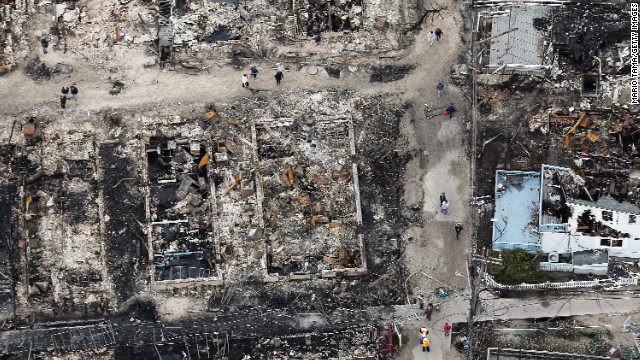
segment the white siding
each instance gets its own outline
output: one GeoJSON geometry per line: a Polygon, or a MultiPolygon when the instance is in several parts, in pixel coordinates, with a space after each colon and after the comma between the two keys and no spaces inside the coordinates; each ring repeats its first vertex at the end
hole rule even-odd
{"type": "Polygon", "coordinates": [[[640,258],[640,240],[634,240],[640,237],[640,215],[636,219],[636,223],[629,223],[629,215],[635,215],[629,213],[612,211],[612,220],[608,221],[602,220],[602,211],[610,211],[608,210],[589,206],[567,203],[572,209],[572,217],[568,220],[569,229],[569,233],[554,233],[542,232],[540,238],[543,253],[557,252],[560,254],[569,254],[575,251],[591,249],[608,249],[610,256],[634,258],[640,258]],[[596,220],[620,232],[630,234],[630,238],[622,238],[616,240],[622,240],[622,247],[605,246],[601,246],[601,239],[606,237],[584,235],[578,231],[578,218],[587,209],[591,211],[596,220]]]}

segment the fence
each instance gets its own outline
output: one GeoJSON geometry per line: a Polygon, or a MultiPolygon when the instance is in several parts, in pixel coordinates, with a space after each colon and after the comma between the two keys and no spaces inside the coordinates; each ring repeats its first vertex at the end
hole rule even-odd
{"type": "Polygon", "coordinates": [[[513,249],[520,248],[530,252],[542,251],[542,247],[540,244],[524,243],[519,243],[499,242],[494,242],[492,246],[492,250],[513,249]]]}
{"type": "Polygon", "coordinates": [[[559,263],[541,262],[539,265],[540,270],[548,271],[553,272],[573,272],[573,264],[569,263],[559,263]]]}
{"type": "Polygon", "coordinates": [[[559,289],[582,288],[586,288],[598,286],[604,286],[609,285],[613,286],[632,285],[638,285],[638,277],[631,278],[609,279],[598,279],[590,281],[579,281],[557,282],[549,282],[534,284],[523,283],[518,285],[503,285],[494,280],[490,275],[485,273],[484,275],[487,286],[502,289],[512,289],[516,290],[527,289],[559,289]]]}

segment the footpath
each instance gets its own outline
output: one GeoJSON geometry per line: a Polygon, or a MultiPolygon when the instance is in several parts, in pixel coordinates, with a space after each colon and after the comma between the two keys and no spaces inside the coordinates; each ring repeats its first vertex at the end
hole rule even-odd
{"type": "MultiPolygon", "coordinates": [[[[640,297],[632,294],[627,294],[616,296],[603,296],[597,293],[588,293],[583,295],[562,295],[552,299],[548,298],[510,299],[484,299],[480,302],[476,321],[528,319],[534,319],[588,315],[604,315],[625,317],[626,314],[640,311],[640,297]]],[[[399,317],[406,319],[397,325],[410,329],[414,329],[415,336],[408,339],[402,339],[403,345],[411,348],[411,352],[403,351],[398,359],[461,359],[460,354],[450,345],[452,337],[445,337],[442,328],[446,322],[466,322],[469,309],[468,294],[454,294],[450,300],[445,299],[440,312],[433,312],[432,321],[427,321],[422,311],[415,305],[409,305],[397,309],[399,317]],[[429,327],[431,343],[430,352],[423,352],[419,342],[419,329],[423,326],[429,327]]]]}

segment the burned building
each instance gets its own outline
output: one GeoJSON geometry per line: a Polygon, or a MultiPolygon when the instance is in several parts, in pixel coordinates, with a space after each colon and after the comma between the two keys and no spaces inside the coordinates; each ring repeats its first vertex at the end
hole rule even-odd
{"type": "MultiPolygon", "coordinates": [[[[96,327],[74,333],[54,335],[49,341],[36,340],[38,353],[57,346],[59,352],[89,350],[90,344],[70,346],[67,341],[104,334],[99,341],[122,352],[127,343],[117,339],[109,326],[121,326],[117,320],[105,321],[104,317],[122,316],[138,321],[174,316],[171,309],[185,303],[195,312],[237,311],[273,303],[276,309],[304,295],[297,307],[308,309],[321,304],[330,308],[352,300],[350,293],[338,290],[378,288],[378,284],[367,279],[371,258],[376,258],[374,269],[386,275],[385,302],[394,303],[402,296],[396,284],[403,269],[385,264],[399,250],[384,239],[396,236],[405,220],[397,210],[384,215],[385,221],[373,221],[371,207],[397,198],[382,197],[378,191],[408,158],[389,146],[389,140],[371,141],[367,132],[396,133],[402,105],[391,95],[383,97],[391,102],[385,106],[379,99],[336,90],[306,93],[314,107],[311,117],[295,95],[256,98],[251,110],[239,105],[242,101],[208,107],[197,115],[160,114],[151,111],[123,115],[114,111],[102,115],[103,129],[77,128],[52,119],[35,118],[16,122],[2,161],[8,207],[2,216],[9,233],[2,232],[11,248],[3,248],[5,270],[12,275],[2,302],[3,316],[9,327],[40,323],[68,325],[76,321],[96,327]],[[382,159],[363,156],[364,151],[387,154],[382,159]],[[321,294],[332,289],[329,300],[321,294]],[[394,228],[387,227],[387,221],[397,222],[394,228]],[[309,299],[309,291],[319,294],[309,299]]],[[[20,346],[2,351],[17,354],[25,350],[20,346]]],[[[376,336],[365,341],[374,345],[376,336]]]]}

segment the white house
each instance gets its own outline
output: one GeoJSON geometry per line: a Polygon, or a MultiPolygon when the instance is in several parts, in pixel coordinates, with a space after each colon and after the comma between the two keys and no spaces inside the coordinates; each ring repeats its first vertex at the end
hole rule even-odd
{"type": "Polygon", "coordinates": [[[637,261],[640,259],[640,207],[628,202],[620,202],[608,195],[604,195],[595,201],[582,200],[591,196],[585,186],[585,181],[571,169],[543,164],[540,173],[500,170],[496,172],[496,184],[495,215],[493,219],[493,250],[522,248],[528,251],[539,251],[548,255],[549,262],[541,263],[541,268],[550,271],[572,271],[580,273],[606,274],[609,256],[627,258],[637,261]],[[573,262],[561,262],[570,258],[573,262]]]}
{"type": "Polygon", "coordinates": [[[569,255],[577,251],[592,249],[608,250],[609,256],[637,259],[640,258],[640,208],[630,203],[621,203],[607,195],[594,202],[581,200],[566,200],[571,215],[568,220],[568,230],[561,232],[540,232],[541,252],[546,253],[557,253],[561,255],[569,255]]]}

